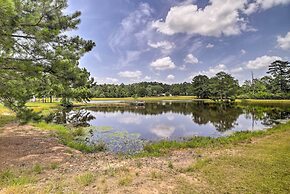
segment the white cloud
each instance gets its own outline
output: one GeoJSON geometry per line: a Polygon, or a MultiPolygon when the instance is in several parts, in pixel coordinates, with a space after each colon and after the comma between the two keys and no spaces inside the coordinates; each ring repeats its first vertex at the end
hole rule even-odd
{"type": "Polygon", "coordinates": [[[117,83],[118,81],[118,79],[109,77],[107,77],[106,80],[107,82],[112,83],[117,83]]]}
{"type": "Polygon", "coordinates": [[[93,52],[93,55],[95,59],[99,62],[102,62],[102,59],[99,53],[97,52],[93,52]]]}
{"type": "Polygon", "coordinates": [[[142,53],[146,52],[142,50],[136,51],[138,50],[128,50],[130,51],[126,51],[124,56],[119,59],[118,63],[121,65],[126,66],[130,64],[132,62],[139,60],[140,57],[142,53]]]}
{"type": "Polygon", "coordinates": [[[185,33],[193,35],[194,34],[205,36],[210,36],[219,37],[223,35],[226,36],[235,35],[239,34],[244,31],[251,31],[256,30],[248,26],[248,19],[246,15],[249,15],[259,10],[265,10],[273,7],[279,5],[285,5],[290,3],[290,0],[256,0],[252,1],[244,0],[209,0],[209,4],[203,8],[201,8],[194,4],[189,1],[185,4],[180,4],[175,6],[171,8],[166,17],[165,20],[160,20],[153,22],[152,26],[160,32],[168,35],[172,35],[178,33],[185,33]]]}
{"type": "Polygon", "coordinates": [[[249,15],[255,12],[259,9],[259,5],[255,2],[248,4],[244,10],[244,13],[248,15],[249,15]]]}
{"type": "Polygon", "coordinates": [[[151,18],[153,11],[149,4],[145,3],[140,3],[139,7],[122,20],[119,28],[115,33],[110,36],[109,43],[110,47],[114,52],[119,51],[120,53],[123,49],[121,48],[124,47],[133,43],[137,41],[131,35],[140,33],[140,28],[147,28],[147,25],[151,18]]]}
{"type": "Polygon", "coordinates": [[[194,64],[198,63],[199,61],[196,57],[191,54],[188,54],[184,60],[185,63],[194,64]]]}
{"type": "Polygon", "coordinates": [[[240,10],[244,9],[245,4],[245,0],[223,0],[225,1],[217,0],[210,0],[210,4],[203,9],[197,7],[197,5],[189,4],[172,7],[168,13],[166,17],[165,21],[160,20],[153,23],[153,27],[158,31],[165,34],[172,35],[178,33],[196,34],[200,35],[209,36],[213,36],[218,37],[222,35],[226,36],[239,34],[247,29],[247,26],[245,20],[239,13],[240,10]]]}
{"type": "Polygon", "coordinates": [[[205,47],[208,48],[213,48],[214,46],[214,45],[210,43],[205,47]]]}
{"type": "Polygon", "coordinates": [[[222,71],[227,72],[228,70],[226,66],[227,65],[221,64],[218,65],[213,67],[210,67],[208,71],[204,73],[206,73],[206,75],[211,76],[213,76],[218,73],[222,71]]]}
{"type": "Polygon", "coordinates": [[[186,70],[186,65],[183,65],[179,67],[179,70],[183,71],[186,70]]]}
{"type": "Polygon", "coordinates": [[[277,38],[278,46],[283,49],[285,50],[289,50],[290,48],[290,32],[289,32],[284,36],[286,37],[278,36],[277,38]]]}
{"type": "Polygon", "coordinates": [[[147,80],[151,80],[151,77],[149,76],[145,76],[145,78],[143,79],[147,80]]]}
{"type": "Polygon", "coordinates": [[[98,77],[94,77],[94,80],[99,84],[106,84],[104,83],[111,84],[117,84],[119,80],[115,78],[110,77],[102,78],[98,77]]]}
{"type": "Polygon", "coordinates": [[[159,41],[161,42],[151,43],[153,42],[148,42],[148,45],[153,48],[159,48],[163,49],[168,50],[175,48],[175,44],[171,42],[167,41],[159,41]]]}
{"type": "Polygon", "coordinates": [[[119,72],[118,74],[120,77],[132,79],[138,79],[142,76],[142,72],[140,71],[122,71],[124,72],[119,72]]]}
{"type": "Polygon", "coordinates": [[[157,70],[161,70],[174,69],[176,67],[174,63],[171,59],[170,57],[166,57],[158,59],[150,64],[150,66],[157,70]]]}
{"type": "Polygon", "coordinates": [[[281,5],[285,5],[290,3],[290,0],[256,0],[250,3],[246,4],[244,11],[245,14],[249,15],[259,10],[266,10],[271,8],[275,6],[281,5]]]}
{"type": "Polygon", "coordinates": [[[242,55],[246,54],[246,51],[244,49],[240,49],[242,50],[240,51],[242,55]]]}
{"type": "Polygon", "coordinates": [[[210,67],[209,68],[209,69],[205,71],[201,71],[197,73],[193,73],[189,78],[191,80],[194,76],[201,75],[207,75],[208,77],[212,77],[216,75],[217,73],[222,72],[228,73],[230,74],[234,74],[236,77],[240,72],[244,71],[244,68],[242,67],[228,68],[226,65],[222,64],[218,64],[218,65],[210,67]]]}
{"type": "Polygon", "coordinates": [[[174,80],[175,78],[175,76],[173,75],[168,75],[167,78],[169,80],[174,80]]]}
{"type": "Polygon", "coordinates": [[[247,68],[250,69],[262,69],[267,67],[273,62],[276,60],[282,60],[281,57],[275,56],[269,56],[266,55],[259,57],[253,60],[248,61],[248,63],[246,65],[247,68]]]}
{"type": "Polygon", "coordinates": [[[257,0],[256,2],[261,8],[265,10],[271,8],[275,6],[281,5],[285,5],[290,3],[290,0],[257,0]]]}
{"type": "Polygon", "coordinates": [[[230,73],[238,73],[243,71],[245,69],[242,67],[237,67],[235,68],[230,70],[230,73]]]}

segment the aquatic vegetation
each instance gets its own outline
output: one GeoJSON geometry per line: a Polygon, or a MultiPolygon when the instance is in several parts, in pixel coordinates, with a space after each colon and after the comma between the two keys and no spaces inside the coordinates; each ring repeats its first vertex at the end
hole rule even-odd
{"type": "Polygon", "coordinates": [[[142,150],[143,149],[144,141],[139,138],[141,134],[134,133],[130,133],[127,131],[119,131],[115,129],[116,130],[106,131],[100,131],[98,130],[91,132],[91,137],[88,138],[91,145],[92,144],[98,144],[99,142],[103,142],[106,146],[109,151],[116,153],[134,154],[142,150]]]}

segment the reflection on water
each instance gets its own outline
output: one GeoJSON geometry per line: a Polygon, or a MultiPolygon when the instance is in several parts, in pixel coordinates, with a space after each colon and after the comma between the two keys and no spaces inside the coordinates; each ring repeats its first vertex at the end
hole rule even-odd
{"type": "Polygon", "coordinates": [[[132,106],[126,107],[102,107],[91,109],[85,109],[69,111],[63,111],[58,113],[53,118],[54,122],[61,123],[61,122],[70,123],[76,126],[109,126],[113,130],[92,130],[91,138],[89,136],[89,142],[96,142],[101,140],[111,144],[111,150],[115,151],[132,150],[140,150],[140,140],[153,141],[157,141],[162,139],[177,140],[182,140],[183,138],[195,136],[206,136],[217,137],[231,134],[232,132],[246,130],[260,130],[268,127],[278,121],[290,118],[290,107],[249,106],[241,106],[227,105],[184,102],[158,102],[156,103],[148,103],[143,107],[136,107],[132,106]]]}

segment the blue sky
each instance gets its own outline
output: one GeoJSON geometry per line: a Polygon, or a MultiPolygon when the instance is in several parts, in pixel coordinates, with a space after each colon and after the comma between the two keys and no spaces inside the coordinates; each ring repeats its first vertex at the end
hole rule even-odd
{"type": "Polygon", "coordinates": [[[144,81],[159,81],[168,83],[189,82],[194,75],[203,74],[211,76],[222,70],[233,75],[241,82],[251,77],[251,71],[256,78],[265,75],[269,63],[277,59],[289,60],[290,52],[290,0],[164,0],[69,0],[68,13],[78,10],[82,12],[81,23],[78,30],[70,33],[79,35],[84,38],[93,40],[96,44],[94,50],[84,56],[81,60],[81,66],[87,68],[98,83],[128,83],[144,81]]]}

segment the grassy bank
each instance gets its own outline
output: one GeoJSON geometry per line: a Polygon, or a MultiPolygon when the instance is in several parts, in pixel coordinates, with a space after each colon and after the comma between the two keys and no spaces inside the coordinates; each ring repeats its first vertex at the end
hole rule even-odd
{"type": "Polygon", "coordinates": [[[283,131],[290,130],[290,122],[289,122],[285,124],[280,124],[273,127],[267,130],[257,131],[247,131],[237,132],[232,135],[225,137],[216,138],[208,137],[194,137],[186,141],[162,141],[154,143],[147,144],[144,148],[144,151],[141,153],[137,155],[141,157],[148,156],[159,156],[168,153],[168,151],[176,149],[193,148],[212,147],[216,147],[224,145],[234,144],[246,142],[250,142],[253,138],[259,137],[263,137],[274,133],[283,131]]]}
{"type": "Polygon", "coordinates": [[[71,148],[81,151],[85,153],[91,153],[95,152],[104,151],[105,149],[105,144],[89,145],[84,141],[83,137],[86,135],[87,131],[83,128],[71,128],[67,126],[55,124],[52,124],[44,122],[40,122],[38,123],[31,123],[31,125],[40,129],[52,131],[55,133],[61,142],[63,144],[71,148]]]}
{"type": "Polygon", "coordinates": [[[290,100],[276,100],[272,99],[272,100],[254,99],[239,99],[235,101],[238,103],[242,103],[249,104],[260,105],[258,104],[263,105],[290,105],[290,100]]]}

